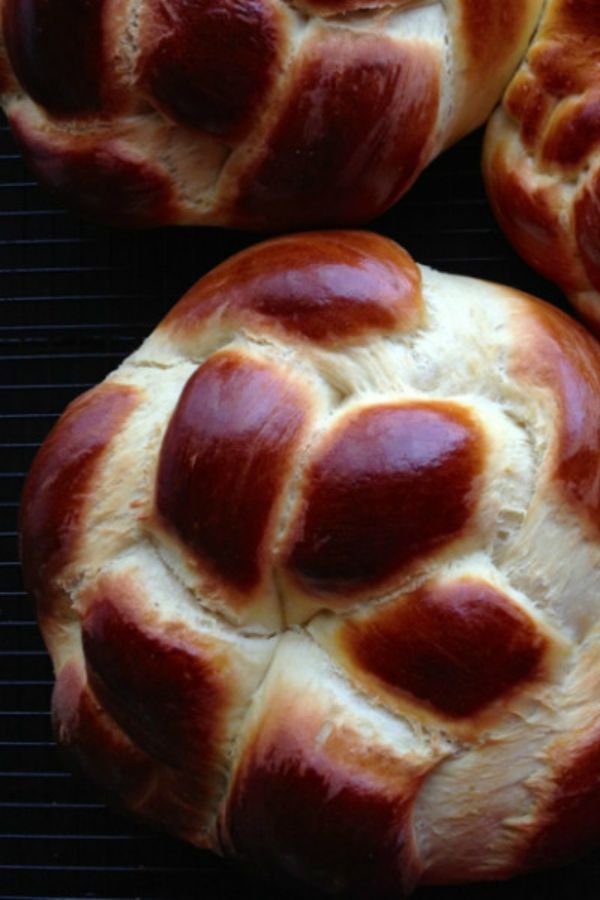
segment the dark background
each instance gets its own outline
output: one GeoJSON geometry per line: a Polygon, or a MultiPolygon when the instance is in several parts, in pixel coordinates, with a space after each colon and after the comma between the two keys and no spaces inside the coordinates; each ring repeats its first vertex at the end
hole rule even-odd
{"type": "MultiPolygon", "coordinates": [[[[66,771],[53,743],[49,717],[52,671],[20,579],[16,529],[17,509],[23,478],[40,443],[68,401],[99,381],[127,355],[196,279],[223,259],[258,239],[250,235],[207,229],[177,229],[137,232],[118,231],[87,223],[68,213],[37,187],[25,168],[3,121],[0,128],[0,493],[0,898],[142,898],[226,900],[241,897],[282,900],[284,894],[258,883],[215,858],[144,829],[106,808],[93,788],[66,771]]],[[[517,259],[499,232],[488,208],[479,173],[480,133],[460,143],[430,167],[410,194],[371,226],[404,244],[419,261],[450,271],[502,281],[561,304],[560,294],[517,259]]],[[[600,852],[570,867],[506,883],[419,891],[414,900],[535,900],[545,898],[600,899],[600,852]]]]}

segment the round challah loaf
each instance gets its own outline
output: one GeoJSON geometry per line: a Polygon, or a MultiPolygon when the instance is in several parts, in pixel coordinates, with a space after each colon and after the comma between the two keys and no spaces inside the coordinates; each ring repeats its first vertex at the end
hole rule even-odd
{"type": "Polygon", "coordinates": [[[484,155],[484,170],[489,194],[500,224],[523,257],[544,275],[558,283],[599,335],[600,330],[600,4],[595,0],[548,0],[535,38],[523,64],[506,92],[502,107],[494,114],[487,131],[484,155]]]}
{"type": "Polygon", "coordinates": [[[393,203],[437,153],[487,118],[526,49],[543,0],[450,0],[432,3],[418,0],[23,0],[1,0],[0,96],[12,128],[34,173],[71,205],[115,224],[205,223],[274,229],[320,224],[348,224],[369,219],[393,203]]]}
{"type": "Polygon", "coordinates": [[[134,354],[101,384],[72,403],[39,451],[24,489],[21,526],[24,572],[56,670],[53,712],[58,738],[90,775],[134,813],[202,847],[239,858],[271,875],[330,893],[402,897],[417,884],[500,878],[565,860],[600,840],[600,346],[560,311],[508,288],[420,268],[396,243],[364,232],[328,232],[279,238],[238,254],[197,283],[134,354]]]}

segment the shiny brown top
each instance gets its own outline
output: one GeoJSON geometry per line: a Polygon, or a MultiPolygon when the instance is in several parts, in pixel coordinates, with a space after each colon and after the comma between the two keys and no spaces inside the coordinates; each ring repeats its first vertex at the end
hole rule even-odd
{"type": "Polygon", "coordinates": [[[315,453],[306,477],[299,513],[291,528],[285,565],[306,590],[335,597],[336,605],[346,603],[350,592],[379,584],[444,546],[464,532],[476,506],[476,489],[483,465],[484,442],[478,426],[466,409],[452,403],[429,401],[370,406],[344,417],[315,453]]]}
{"type": "Polygon", "coordinates": [[[103,81],[106,75],[107,63],[103,49],[103,23],[107,0],[4,0],[4,38],[11,63],[21,84],[36,102],[60,116],[97,114],[102,108],[104,99],[103,81]]]}
{"type": "Polygon", "coordinates": [[[147,0],[141,35],[142,54],[138,64],[141,84],[167,116],[183,124],[232,139],[247,132],[272,87],[287,44],[275,5],[261,0],[204,0],[198,3],[187,0],[147,0]]]}
{"type": "Polygon", "coordinates": [[[325,16],[336,16],[342,14],[383,7],[391,7],[402,8],[419,5],[420,0],[291,0],[292,5],[304,11],[325,16]]]}
{"type": "Polygon", "coordinates": [[[325,345],[333,345],[362,338],[369,334],[409,330],[417,326],[423,315],[419,270],[411,257],[396,244],[385,238],[367,232],[328,232],[320,234],[285,237],[266,242],[234,256],[198,282],[173,309],[161,325],[191,348],[196,334],[201,335],[213,316],[219,316],[220,324],[231,323],[231,327],[273,332],[325,345]]]}
{"type": "MultiPolygon", "coordinates": [[[[600,232],[600,206],[598,202],[600,195],[600,173],[596,172],[590,175],[584,188],[581,190],[574,208],[575,233],[577,244],[586,273],[595,290],[600,290],[600,255],[598,247],[598,236],[600,232]]],[[[584,316],[596,334],[600,334],[599,315],[591,318],[586,309],[584,316]]]]}
{"type": "Polygon", "coordinates": [[[552,750],[555,767],[549,796],[537,819],[534,833],[524,852],[521,864],[531,869],[553,866],[570,861],[585,852],[597,848],[600,837],[600,786],[598,782],[598,772],[600,768],[600,729],[597,724],[583,733],[575,736],[560,736],[552,750]]]}
{"type": "Polygon", "coordinates": [[[330,737],[319,741],[319,733],[326,725],[326,719],[314,714],[312,702],[303,710],[303,698],[288,695],[285,701],[270,698],[262,721],[247,745],[228,799],[225,822],[231,848],[240,856],[285,884],[331,895],[340,893],[358,900],[368,893],[391,900],[411,889],[412,849],[408,823],[410,806],[422,775],[417,765],[405,762],[402,766],[351,728],[333,729],[330,737]]]}
{"type": "Polygon", "coordinates": [[[529,184],[514,160],[505,156],[502,147],[488,141],[488,155],[485,167],[488,191],[500,224],[521,255],[535,268],[549,278],[555,281],[568,293],[582,289],[586,283],[576,263],[572,238],[566,235],[561,221],[559,188],[557,183],[529,184]]]}
{"type": "Polygon", "coordinates": [[[524,18],[539,10],[541,4],[527,0],[506,0],[504,4],[484,3],[479,0],[461,0],[453,6],[458,7],[458,14],[462,22],[468,65],[481,73],[502,63],[503,59],[503,48],[514,42],[518,42],[524,18]]]}
{"type": "Polygon", "coordinates": [[[144,160],[126,141],[121,141],[103,129],[100,133],[80,134],[74,143],[67,133],[42,133],[36,131],[26,138],[32,126],[29,119],[15,114],[10,122],[17,139],[23,138],[23,154],[29,166],[39,179],[50,183],[53,191],[75,209],[85,210],[98,221],[132,227],[143,227],[152,224],[158,216],[165,222],[172,218],[176,203],[173,186],[166,170],[153,160],[144,160]]]}
{"type": "Polygon", "coordinates": [[[428,163],[459,136],[481,124],[497,102],[530,37],[541,0],[455,0],[437,5],[413,0],[0,0],[3,38],[0,44],[0,84],[3,104],[34,174],[67,204],[105,222],[127,225],[204,223],[273,231],[361,223],[381,213],[405,192],[428,163]],[[146,217],[129,217],[126,198],[109,190],[105,152],[108,139],[128,132],[134,162],[145,172],[162,170],[175,204],[153,203],[153,184],[129,172],[146,217]],[[86,137],[98,146],[88,154],[88,176],[69,172],[79,164],[77,148],[86,137]],[[95,168],[101,188],[94,195],[95,168]],[[46,165],[39,162],[43,146],[46,165]]]}
{"type": "Polygon", "coordinates": [[[550,0],[528,57],[528,65],[521,70],[510,86],[504,100],[505,108],[518,119],[522,138],[528,147],[537,153],[544,164],[557,163],[567,166],[581,164],[590,149],[598,140],[597,123],[593,113],[598,101],[594,87],[597,65],[597,44],[600,39],[600,17],[597,4],[592,0],[550,0]]]}
{"type": "Polygon", "coordinates": [[[212,791],[207,792],[206,780],[185,770],[172,769],[154,760],[133,743],[108,714],[92,691],[82,664],[76,659],[71,659],[59,672],[53,696],[53,718],[55,730],[72,764],[99,784],[112,804],[125,805],[138,817],[185,839],[198,841],[206,802],[212,800],[212,791]]]}
{"type": "Polygon", "coordinates": [[[157,760],[194,773],[211,767],[211,750],[220,735],[222,713],[228,702],[225,686],[201,640],[193,641],[185,628],[147,618],[138,586],[134,580],[125,576],[104,575],[86,592],[83,599],[87,609],[82,618],[82,637],[90,686],[106,710],[132,741],[157,760]]]}
{"type": "Polygon", "coordinates": [[[600,143],[600,94],[598,88],[598,47],[600,43],[600,13],[596,0],[549,0],[525,62],[507,90],[503,103],[503,112],[494,117],[487,136],[484,166],[489,194],[501,225],[524,258],[543,274],[557,282],[582,310],[596,332],[600,329],[600,313],[594,292],[600,290],[598,193],[600,185],[595,159],[600,143]]]}
{"type": "Polygon", "coordinates": [[[339,29],[314,36],[299,59],[281,113],[255,163],[240,180],[236,210],[241,222],[264,227],[300,227],[309,222],[354,224],[367,220],[373,208],[386,208],[406,190],[422,168],[438,112],[439,96],[439,58],[424,44],[398,44],[380,34],[375,35],[339,29]]]}
{"type": "Polygon", "coordinates": [[[139,393],[136,388],[112,384],[104,384],[83,395],[72,403],[47,438],[30,471],[23,491],[20,514],[21,550],[25,585],[37,601],[39,613],[44,613],[54,602],[53,583],[63,567],[71,560],[82,537],[81,522],[93,494],[95,475],[109,446],[138,402],[139,393]]]}
{"type": "Polygon", "coordinates": [[[410,595],[401,597],[365,618],[348,622],[342,629],[340,640],[356,664],[384,684],[387,689],[406,693],[444,715],[459,718],[471,716],[533,677],[541,674],[540,666],[546,642],[527,615],[506,596],[491,585],[473,578],[446,583],[430,583],[410,595]]]}
{"type": "Polygon", "coordinates": [[[187,383],[172,418],[161,448],[156,494],[156,508],[163,525],[176,535],[200,568],[236,590],[239,603],[245,603],[262,580],[269,557],[269,540],[285,482],[293,461],[293,456],[306,424],[307,412],[300,390],[275,367],[234,352],[224,352],[214,356],[200,367],[187,383]]]}
{"type": "Polygon", "coordinates": [[[515,320],[515,333],[528,335],[526,346],[520,342],[515,343],[515,373],[522,381],[547,388],[549,405],[558,404],[556,442],[550,449],[552,476],[562,496],[574,511],[582,515],[597,534],[600,529],[600,476],[597,465],[600,453],[600,346],[590,335],[555,308],[540,304],[515,320]]]}
{"type": "Polygon", "coordinates": [[[536,796],[536,811],[528,824],[527,837],[519,863],[528,868],[546,867],[569,862],[583,852],[596,848],[600,839],[600,786],[597,778],[600,765],[600,729],[597,716],[598,670],[598,643],[591,640],[582,648],[577,660],[569,671],[567,687],[568,727],[555,731],[551,742],[545,752],[546,761],[551,763],[550,774],[539,786],[536,796]],[[581,715],[573,718],[573,709],[581,710],[581,715]]]}
{"type": "Polygon", "coordinates": [[[124,795],[133,800],[147,791],[152,775],[150,760],[114,724],[110,717],[103,711],[89,687],[83,663],[73,658],[59,671],[53,693],[52,708],[54,726],[63,746],[83,768],[95,777],[106,791],[118,798],[124,795]]]}

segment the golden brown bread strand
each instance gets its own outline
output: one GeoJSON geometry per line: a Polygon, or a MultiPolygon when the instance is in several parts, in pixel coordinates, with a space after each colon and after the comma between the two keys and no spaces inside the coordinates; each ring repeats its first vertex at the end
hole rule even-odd
{"type": "Polygon", "coordinates": [[[32,171],[68,204],[114,224],[202,223],[276,229],[321,224],[349,224],[370,219],[398,199],[433,156],[486,119],[524,53],[543,0],[458,0],[436,3],[409,0],[95,0],[0,0],[0,92],[8,118],[32,171]]]}
{"type": "Polygon", "coordinates": [[[136,814],[200,846],[244,860],[272,876],[334,893],[401,897],[418,884],[501,878],[562,861],[600,841],[600,728],[598,716],[600,681],[600,346],[564,314],[512,289],[421,268],[393,242],[364,232],[328,232],[281,238],[243,252],[199,280],[144,343],[105,382],[72,403],[40,450],[24,488],[21,525],[24,572],[56,670],[53,712],[58,737],[87,773],[136,814]]]}
{"type": "Polygon", "coordinates": [[[600,5],[594,0],[547,0],[541,22],[526,58],[505,94],[502,106],[494,115],[488,128],[484,156],[484,171],[489,195],[500,224],[521,255],[540,272],[560,285],[596,333],[600,334],[600,81],[600,5]]]}

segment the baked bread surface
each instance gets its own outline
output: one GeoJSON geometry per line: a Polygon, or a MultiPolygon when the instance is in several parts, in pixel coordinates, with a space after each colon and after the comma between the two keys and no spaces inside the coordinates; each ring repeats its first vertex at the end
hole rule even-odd
{"type": "Polygon", "coordinates": [[[560,285],[596,333],[600,334],[600,7],[592,0],[548,0],[539,26],[525,59],[505,94],[501,108],[494,114],[487,130],[484,154],[484,172],[489,195],[500,224],[521,255],[540,272],[560,285]]]}
{"type": "Polygon", "coordinates": [[[384,210],[406,191],[423,168],[441,150],[486,119],[525,52],[542,0],[449,0],[445,3],[393,0],[131,0],[1,0],[0,93],[12,129],[33,172],[67,204],[95,217],[121,226],[202,223],[268,229],[363,222],[384,210]]]}
{"type": "Polygon", "coordinates": [[[239,858],[271,876],[327,893],[402,897],[419,884],[502,878],[568,859],[600,841],[598,693],[600,689],[600,348],[586,332],[557,310],[511,289],[421,268],[396,243],[365,232],[325,232],[278,238],[237,255],[198,281],[135,353],[101,384],[69,405],[32,465],[23,495],[21,525],[24,573],[57,674],[52,709],[58,739],[89,776],[136,815],[201,847],[239,858]]]}
{"type": "Polygon", "coordinates": [[[328,225],[347,226],[368,221],[398,201],[432,159],[466,133],[483,123],[502,100],[488,127],[483,162],[488,194],[501,227],[527,263],[560,285],[593,330],[600,335],[600,176],[599,172],[600,16],[595,0],[316,0],[0,0],[0,100],[31,171],[67,205],[91,217],[123,227],[169,224],[205,224],[273,231],[328,225]]]}

